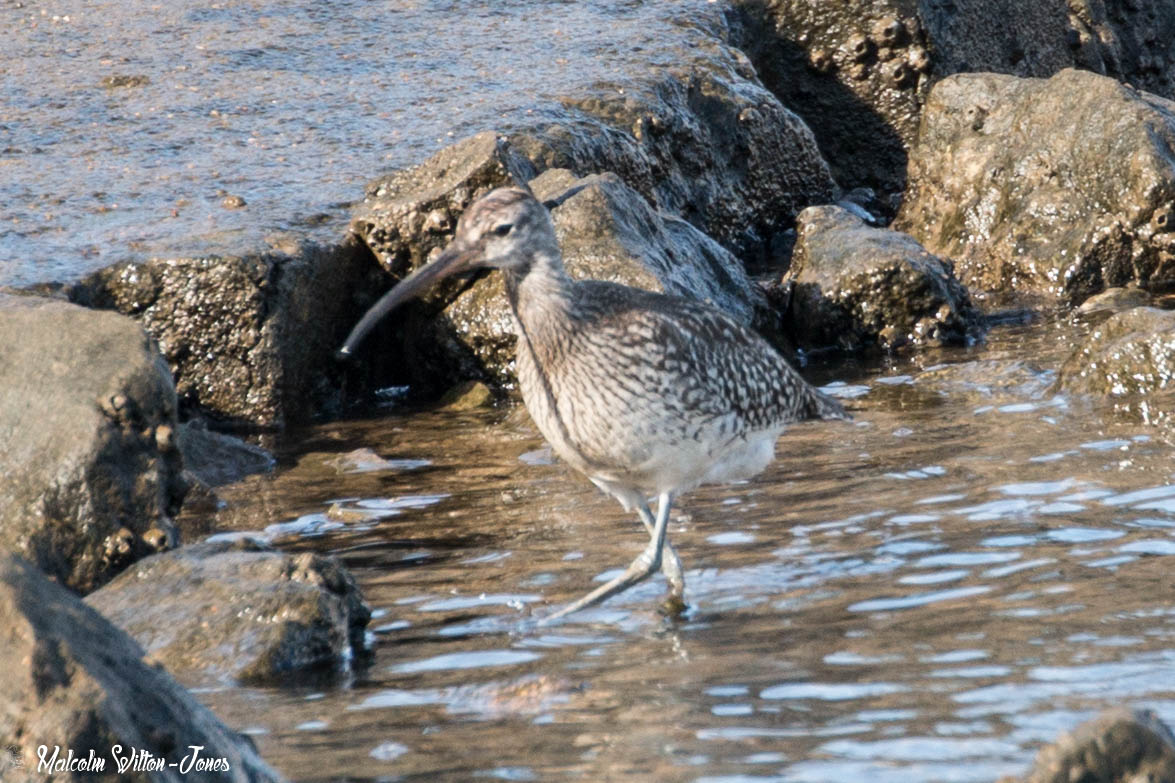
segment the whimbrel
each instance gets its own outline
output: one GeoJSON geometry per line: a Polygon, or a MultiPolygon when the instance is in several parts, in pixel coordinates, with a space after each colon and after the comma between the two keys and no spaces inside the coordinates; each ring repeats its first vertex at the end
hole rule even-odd
{"type": "Polygon", "coordinates": [[[698,485],[748,478],[762,471],[773,458],[775,443],[787,423],[812,418],[848,418],[839,403],[810,386],[764,339],[715,308],[699,302],[601,281],[572,279],[566,274],[550,214],[528,191],[517,187],[496,189],[472,204],[460,219],[454,240],[438,257],[403,280],[370,309],[352,331],[339,354],[348,356],[381,317],[447,276],[482,268],[502,270],[518,339],[516,366],[523,399],[533,420],[556,454],[640,517],[652,540],[623,573],[545,619],[545,623],[606,599],[662,569],[677,605],[683,606],[684,577],[679,558],[665,537],[673,499],[698,485]],[[655,517],[648,506],[651,496],[659,500],[655,517]]]}

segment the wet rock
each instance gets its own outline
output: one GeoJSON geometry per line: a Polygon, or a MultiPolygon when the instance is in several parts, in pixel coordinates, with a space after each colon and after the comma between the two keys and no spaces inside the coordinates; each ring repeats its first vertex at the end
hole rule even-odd
{"type": "Polygon", "coordinates": [[[1077,309],[1078,313],[1085,315],[1110,314],[1124,311],[1136,307],[1141,307],[1151,305],[1152,297],[1150,293],[1140,288],[1127,286],[1110,288],[1085,300],[1077,309]]]}
{"type": "Polygon", "coordinates": [[[829,3],[818,0],[736,0],[735,42],[749,54],[766,86],[789,108],[797,112],[812,129],[837,181],[844,187],[868,186],[893,195],[904,186],[908,147],[916,140],[922,104],[931,85],[941,77],[961,71],[978,70],[1042,77],[1075,63],[1065,37],[1069,26],[1064,4],[1022,3],[1015,0],[982,0],[978,2],[913,4],[891,0],[855,0],[845,3],[829,3]]]}
{"type": "Polygon", "coordinates": [[[0,644],[0,663],[7,675],[0,724],[0,775],[5,781],[61,781],[104,780],[135,781],[279,781],[284,779],[261,759],[249,739],[228,729],[157,664],[145,662],[142,648],[103,617],[21,559],[0,555],[0,624],[5,630],[4,644],[0,644]],[[155,772],[118,772],[110,752],[115,745],[144,750],[168,763],[179,763],[192,752],[189,746],[203,746],[199,759],[225,759],[229,770],[163,768],[155,772]],[[70,749],[79,760],[92,756],[105,760],[104,776],[88,772],[37,772],[37,747],[45,744],[49,755],[59,747],[59,758],[65,759],[70,749]]]}
{"type": "Polygon", "coordinates": [[[489,406],[493,401],[493,395],[491,391],[485,384],[475,381],[467,381],[452,388],[442,397],[439,403],[442,407],[456,411],[470,410],[489,406]]]}
{"type": "Polygon", "coordinates": [[[134,321],[114,313],[91,311],[60,301],[0,294],[0,333],[11,337],[0,341],[0,548],[23,556],[72,589],[85,593],[104,583],[137,558],[174,545],[177,536],[172,521],[185,492],[180,454],[169,436],[176,428],[176,400],[171,378],[155,344],[134,321]]]}
{"type": "Polygon", "coordinates": [[[567,115],[554,125],[512,131],[511,143],[539,169],[567,168],[579,175],[613,172],[658,210],[686,220],[747,262],[766,261],[774,235],[785,229],[804,206],[832,201],[837,188],[807,124],[760,83],[754,66],[737,46],[726,13],[697,18],[682,15],[678,22],[682,40],[673,43],[674,53],[629,76],[628,84],[589,84],[560,100],[567,115]]]}
{"type": "Polygon", "coordinates": [[[1067,33],[1067,42],[1073,51],[1075,63],[1080,67],[1125,81],[1135,86],[1168,98],[1175,98],[1175,53],[1170,50],[1169,43],[1175,36],[1175,4],[1168,0],[1157,2],[1105,2],[1101,0],[1076,0],[1067,3],[1070,28],[1067,33]]]}
{"type": "Polygon", "coordinates": [[[353,655],[366,649],[363,632],[371,614],[350,574],[336,559],[309,553],[285,555],[245,537],[232,541],[204,542],[143,560],[102,589],[88,596],[86,602],[129,634],[181,681],[190,684],[223,684],[234,680],[271,681],[311,669],[346,669],[353,655]]]}
{"type": "Polygon", "coordinates": [[[1063,364],[1057,379],[1057,388],[1066,392],[1112,397],[1117,409],[1147,423],[1175,424],[1175,312],[1140,306],[1112,316],[1097,327],[1063,364]]]}
{"type": "MultiPolygon", "coordinates": [[[[553,210],[552,216],[570,276],[606,280],[708,301],[748,324],[767,320],[765,299],[730,252],[689,223],[653,209],[643,197],[610,172],[579,179],[566,170],[550,169],[531,183],[538,198],[551,198],[573,187],[581,188],[553,210]]],[[[489,275],[457,288],[441,286],[422,297],[422,305],[407,307],[400,326],[391,336],[409,374],[401,380],[415,386],[446,389],[468,379],[480,379],[505,388],[513,384],[512,366],[515,342],[510,310],[500,275],[489,275]]],[[[378,335],[365,350],[369,354],[382,352],[378,335]]]]}
{"type": "Polygon", "coordinates": [[[838,206],[824,206],[805,209],[798,218],[798,238],[792,264],[784,283],[793,289],[784,324],[801,348],[836,347],[849,352],[874,347],[893,349],[905,345],[964,343],[981,332],[981,320],[964,287],[956,280],[950,262],[929,253],[910,236],[896,231],[871,227],[855,215],[838,206]]]}
{"type": "Polygon", "coordinates": [[[271,470],[275,463],[273,455],[263,448],[248,443],[234,436],[209,430],[199,422],[192,421],[180,424],[174,437],[175,443],[183,455],[185,470],[191,474],[191,478],[208,487],[214,487],[234,482],[248,475],[271,470]]]}
{"type": "Polygon", "coordinates": [[[961,279],[973,289],[1039,298],[1048,303],[1075,305],[1107,287],[1133,283],[1155,288],[1175,281],[1175,223],[1169,206],[1175,197],[1175,175],[1170,164],[1170,149],[1175,143],[1175,104],[1091,73],[1066,70],[1046,80],[983,74],[956,75],[940,82],[930,93],[918,142],[911,152],[909,191],[896,225],[914,235],[932,252],[953,258],[961,279]]]}
{"type": "Polygon", "coordinates": [[[1001,401],[1008,399],[1039,399],[1047,394],[1055,380],[1055,372],[1045,369],[1030,361],[1018,359],[980,359],[972,361],[936,365],[915,375],[915,382],[934,389],[937,394],[974,395],[1001,401]]]}
{"type": "Polygon", "coordinates": [[[139,87],[149,84],[151,79],[148,76],[140,74],[113,74],[105,76],[101,79],[100,84],[103,88],[111,90],[115,89],[139,87]]]}
{"type": "Polygon", "coordinates": [[[897,0],[856,0],[833,4],[818,0],[734,0],[733,41],[748,53],[764,84],[811,127],[838,182],[844,187],[869,186],[890,194],[899,192],[905,179],[907,152],[916,141],[921,111],[929,88],[941,78],[960,72],[991,72],[1027,77],[1047,77],[1074,66],[1111,77],[1169,98],[1175,97],[1175,52],[1167,45],[1175,35],[1175,3],[1106,3],[1101,0],[1074,0],[1068,3],[995,0],[911,4],[897,0]]]}
{"type": "Polygon", "coordinates": [[[512,150],[505,138],[487,131],[449,145],[423,163],[376,180],[367,186],[365,199],[352,220],[351,231],[363,241],[387,271],[399,275],[423,265],[430,257],[445,247],[454,234],[459,217],[472,202],[495,188],[527,181],[536,173],[530,162],[512,150]]]}
{"type": "Polygon", "coordinates": [[[1030,772],[1022,779],[1023,783],[1115,783],[1119,781],[1147,781],[1151,783],[1175,783],[1175,739],[1170,730],[1152,711],[1117,708],[1104,712],[1096,718],[1079,726],[1039,752],[1030,772]]]}
{"type": "Polygon", "coordinates": [[[572,188],[582,188],[552,212],[555,229],[569,270],[577,278],[606,280],[709,302],[746,325],[764,322],[768,318],[763,291],[750,280],[738,259],[714,240],[688,222],[651,208],[647,202],[610,172],[575,180],[566,170],[549,170],[530,183],[539,199],[553,198],[572,188]]]}
{"type": "Polygon", "coordinates": [[[372,302],[378,269],[355,242],[335,246],[297,245],[286,250],[234,257],[162,258],[140,263],[125,262],[99,270],[65,289],[70,299],[85,306],[116,310],[135,319],[156,339],[174,375],[182,412],[236,425],[274,427],[339,410],[342,403],[340,371],[331,357],[361,311],[372,302]]]}

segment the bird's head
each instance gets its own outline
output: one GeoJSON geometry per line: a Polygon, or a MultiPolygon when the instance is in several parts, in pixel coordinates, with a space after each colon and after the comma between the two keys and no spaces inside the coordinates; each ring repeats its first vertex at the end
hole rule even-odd
{"type": "MultiPolygon", "coordinates": [[[[446,278],[484,268],[499,269],[509,274],[525,275],[538,257],[558,258],[558,245],[547,207],[526,190],[518,187],[507,187],[494,190],[477,200],[460,218],[454,238],[440,255],[408,276],[374,304],[354,328],[338,353],[340,357],[348,357],[372,328],[386,315],[406,301],[419,295],[446,278]]],[[[546,204],[552,206],[570,196],[577,188],[546,204]]]]}

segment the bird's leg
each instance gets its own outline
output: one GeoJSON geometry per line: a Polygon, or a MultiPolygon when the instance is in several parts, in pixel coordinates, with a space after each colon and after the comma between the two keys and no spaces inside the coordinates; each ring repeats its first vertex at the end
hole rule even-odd
{"type": "Polygon", "coordinates": [[[585,596],[541,620],[539,625],[545,625],[579,610],[596,604],[640,582],[660,568],[666,536],[668,518],[673,496],[669,492],[660,494],[657,515],[654,523],[650,542],[642,552],[628,567],[623,573],[592,591],[585,596]]]}
{"type": "MultiPolygon", "coordinates": [[[[684,607],[684,574],[681,562],[672,544],[666,536],[661,567],[662,572],[670,585],[671,597],[668,601],[675,607],[684,607]]],[[[637,508],[638,514],[651,537],[655,530],[655,521],[647,503],[642,502],[637,508]]]]}

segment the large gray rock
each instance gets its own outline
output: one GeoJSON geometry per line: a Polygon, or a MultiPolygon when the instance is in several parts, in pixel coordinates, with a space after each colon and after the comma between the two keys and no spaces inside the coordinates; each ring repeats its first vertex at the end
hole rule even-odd
{"type": "MultiPolygon", "coordinates": [[[[565,169],[549,169],[529,184],[540,199],[552,198],[573,188],[581,188],[553,210],[552,216],[570,276],[582,279],[601,279],[711,302],[745,324],[765,325],[769,321],[763,292],[747,276],[739,261],[729,251],[685,220],[658,211],[616,175],[609,173],[579,179],[565,169]]],[[[392,340],[392,352],[405,356],[403,383],[443,390],[464,379],[481,378],[507,388],[513,384],[514,337],[510,311],[500,275],[488,275],[470,283],[439,287],[423,296],[423,304],[407,307],[399,321],[401,328],[375,335],[364,355],[387,353],[385,340],[392,340]]],[[[477,137],[455,147],[481,150],[487,162],[504,153],[504,148],[477,137]]],[[[506,167],[486,163],[473,170],[496,172],[490,182],[506,178],[506,167]]],[[[471,186],[468,176],[454,190],[481,195],[490,185],[471,186]]],[[[404,249],[390,253],[423,261],[423,252],[404,249]]],[[[454,225],[461,212],[449,207],[435,207],[451,217],[454,225]]],[[[451,173],[449,153],[433,162],[451,173]]],[[[434,236],[423,241],[435,248],[440,246],[434,236]]],[[[386,214],[406,214],[388,207],[386,214]]]]}
{"type": "Polygon", "coordinates": [[[1175,783],[1175,738],[1168,727],[1152,711],[1118,708],[1107,711],[1062,736],[1039,752],[1031,770],[1021,781],[1025,783],[1122,783],[1126,782],[1175,783]]]}
{"type": "Polygon", "coordinates": [[[4,697],[0,701],[0,764],[0,778],[9,783],[28,781],[96,781],[244,783],[248,781],[279,781],[284,779],[260,758],[249,739],[228,729],[157,664],[145,664],[143,648],[84,603],[22,560],[4,554],[0,561],[0,665],[5,673],[4,697]],[[91,754],[105,763],[103,772],[37,771],[39,746],[45,746],[47,759],[56,751],[63,763],[71,751],[75,759],[88,760],[91,754]],[[124,758],[135,748],[165,760],[162,770],[118,772],[111,749],[121,745],[124,758]],[[193,746],[203,746],[198,758],[222,761],[217,770],[165,766],[183,761],[193,746]]]}
{"type": "Polygon", "coordinates": [[[1115,314],[1096,327],[1063,364],[1056,382],[1059,389],[1072,393],[1097,395],[1112,398],[1115,408],[1142,422],[1175,425],[1175,312],[1148,307],[1138,307],[1115,314]]]}
{"type": "Polygon", "coordinates": [[[173,372],[182,412],[237,425],[275,427],[308,419],[318,413],[337,412],[342,404],[338,371],[331,357],[349,329],[355,313],[372,302],[370,293],[377,269],[359,245],[349,241],[332,247],[298,243],[280,250],[239,257],[192,257],[156,259],[141,263],[121,263],[98,271],[66,289],[72,301],[92,307],[116,310],[135,319],[156,339],[173,372]]]}
{"type": "Polygon", "coordinates": [[[222,685],[236,680],[272,681],[310,670],[347,669],[353,656],[367,649],[363,633],[371,614],[349,572],[336,559],[309,553],[283,554],[248,539],[199,543],[140,561],[108,585],[86,597],[86,602],[130,635],[182,682],[189,685],[222,685]]]}
{"type": "Polygon", "coordinates": [[[791,287],[791,298],[785,317],[785,327],[802,349],[832,347],[852,351],[878,347],[889,350],[908,344],[962,344],[981,332],[981,319],[964,287],[956,280],[950,262],[929,253],[908,234],[867,226],[859,217],[838,206],[822,206],[805,209],[797,219],[798,235],[793,261],[784,284],[791,287]]]}
{"type": "Polygon", "coordinates": [[[60,301],[0,294],[0,421],[0,550],[18,553],[73,589],[84,593],[109,580],[133,560],[173,545],[177,539],[172,520],[186,490],[176,438],[176,398],[170,375],[153,341],[131,320],[114,313],[92,311],[60,301]]]}
{"type": "Polygon", "coordinates": [[[1106,287],[1135,282],[1143,286],[1160,286],[1175,280],[1175,175],[1170,151],[1175,145],[1175,103],[1130,89],[1107,77],[1067,69],[1048,79],[1026,79],[990,74],[955,75],[938,83],[930,93],[917,146],[910,152],[910,192],[895,225],[913,235],[934,253],[954,259],[960,278],[973,289],[1035,298],[1050,304],[1076,305],[1106,287]]]}
{"type": "Polygon", "coordinates": [[[1175,97],[1175,51],[1169,45],[1175,32],[1175,0],[1142,3],[1118,0],[1072,0],[1068,3],[1013,0],[979,0],[911,3],[906,0],[853,0],[832,3],[821,0],[735,0],[734,41],[748,53],[765,85],[810,125],[839,183],[846,188],[866,186],[893,193],[901,189],[905,176],[907,151],[917,138],[919,119],[928,89],[940,79],[959,72],[994,72],[1026,77],[1046,77],[1074,65],[1170,97],[1175,97]]]}
{"type": "Polygon", "coordinates": [[[907,150],[916,138],[922,105],[932,83],[958,71],[982,70],[1044,77],[1074,62],[1066,37],[1069,26],[1064,4],[997,0],[981,0],[964,3],[911,3],[904,0],[855,0],[833,3],[818,0],[734,0],[738,11],[735,40],[745,49],[759,71],[764,84],[811,126],[839,184],[846,187],[866,186],[891,193],[900,191],[905,181],[907,150]]]}
{"type": "Polygon", "coordinates": [[[770,260],[775,239],[804,206],[831,201],[837,189],[809,126],[760,83],[754,66],[736,45],[725,15],[715,14],[691,21],[686,15],[680,21],[681,39],[673,43],[672,57],[663,53],[641,73],[629,74],[625,85],[591,84],[561,100],[567,116],[554,124],[512,131],[512,145],[539,169],[567,168],[579,175],[612,171],[657,209],[689,221],[745,261],[770,260]]]}

